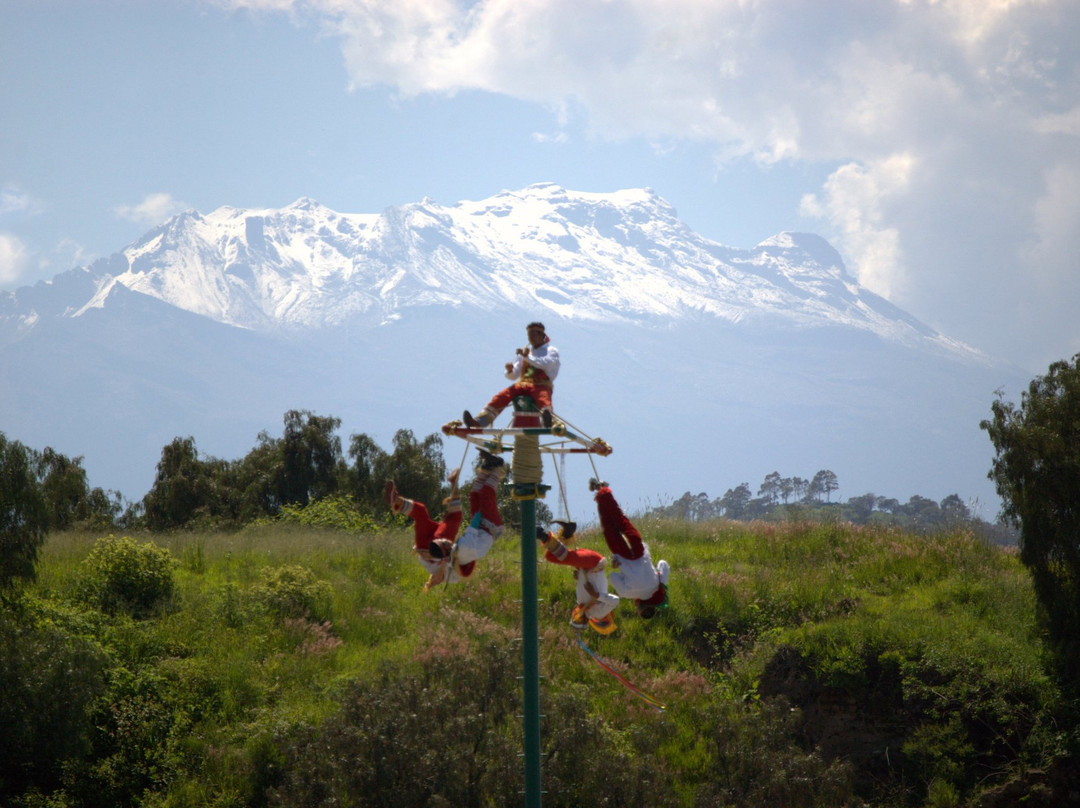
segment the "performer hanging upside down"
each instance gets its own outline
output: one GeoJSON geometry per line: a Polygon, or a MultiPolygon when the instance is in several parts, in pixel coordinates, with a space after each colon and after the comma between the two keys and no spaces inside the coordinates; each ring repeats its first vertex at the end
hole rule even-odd
{"type": "Polygon", "coordinates": [[[545,427],[551,427],[554,421],[552,411],[553,382],[560,368],[559,353],[546,334],[544,325],[538,321],[527,324],[528,345],[517,349],[515,361],[505,364],[506,377],[516,382],[496,394],[475,417],[466,409],[462,415],[466,427],[475,428],[490,426],[501,412],[515,397],[523,395],[530,397],[536,403],[545,427]]]}
{"type": "Polygon", "coordinates": [[[670,571],[670,565],[662,559],[654,568],[648,546],[644,543],[639,532],[622,511],[606,482],[590,479],[589,490],[596,492],[595,499],[606,542],[612,554],[611,562],[614,569],[610,576],[610,581],[620,598],[633,600],[638,613],[645,618],[653,617],[657,609],[666,608],[668,604],[667,583],[670,571]]]}
{"type": "Polygon", "coordinates": [[[441,582],[456,583],[473,574],[476,562],[486,554],[492,545],[494,537],[502,533],[503,527],[496,500],[496,487],[504,472],[504,460],[482,451],[481,458],[470,495],[470,503],[474,514],[471,522],[459,539],[457,535],[462,519],[461,501],[458,486],[460,469],[456,469],[447,477],[451,484],[451,495],[445,500],[446,510],[441,521],[432,520],[424,503],[401,496],[392,480],[387,481],[384,494],[392,511],[413,518],[414,538],[414,550],[420,562],[430,574],[424,586],[425,593],[441,582]]]}
{"type": "Polygon", "coordinates": [[[577,526],[571,522],[554,521],[555,530],[549,532],[537,527],[537,538],[546,549],[545,558],[548,562],[574,567],[577,604],[573,610],[570,623],[574,628],[581,629],[588,625],[602,635],[608,635],[617,629],[612,614],[619,601],[618,597],[608,592],[604,555],[585,548],[569,549],[562,540],[572,538],[577,526]]]}

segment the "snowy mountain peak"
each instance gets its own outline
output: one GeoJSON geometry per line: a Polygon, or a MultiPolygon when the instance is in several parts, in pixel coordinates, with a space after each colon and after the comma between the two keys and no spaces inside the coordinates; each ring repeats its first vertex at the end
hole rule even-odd
{"type": "Polygon", "coordinates": [[[415,307],[441,306],[492,311],[514,308],[572,319],[660,324],[691,316],[710,316],[729,323],[780,323],[796,327],[845,326],[873,333],[892,342],[929,344],[955,354],[957,346],[862,287],[846,273],[840,256],[824,239],[812,234],[783,232],[748,250],[729,248],[699,236],[679,220],[674,208],[648,188],[602,193],[575,191],[547,182],[447,206],[428,198],[372,214],[338,213],[305,196],[282,209],[219,208],[207,214],[186,210],[117,254],[88,268],[93,283],[77,285],[83,298],[64,302],[68,316],[106,305],[115,284],[220,322],[253,330],[315,329],[347,322],[376,327],[415,307]]]}

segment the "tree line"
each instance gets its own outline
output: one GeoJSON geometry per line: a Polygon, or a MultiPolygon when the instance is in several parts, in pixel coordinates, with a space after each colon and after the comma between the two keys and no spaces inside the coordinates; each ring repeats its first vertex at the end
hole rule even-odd
{"type": "MultiPolygon", "coordinates": [[[[433,506],[435,514],[449,490],[441,434],[434,433],[419,440],[410,429],[397,430],[387,451],[366,433],[352,434],[345,447],[337,433],[341,420],[304,410],[288,410],[280,437],[261,431],[254,446],[243,458],[228,460],[201,454],[193,437],[176,437],[162,449],[152,486],[141,500],[130,503],[118,492],[90,486],[82,457],[69,458],[48,447],[42,452],[0,436],[0,582],[31,577],[37,549],[48,532],[75,528],[102,531],[115,529],[163,532],[176,530],[235,529],[263,518],[276,518],[283,510],[338,499],[354,512],[392,519],[382,497],[385,480],[394,479],[402,493],[433,506]]],[[[513,522],[520,507],[506,492],[499,497],[503,516],[513,522]]],[[[461,488],[466,512],[471,479],[466,468],[462,473],[461,488]]],[[[543,507],[537,518],[551,516],[543,507]]]]}
{"type": "Polygon", "coordinates": [[[1015,541],[1015,536],[1003,525],[991,525],[973,516],[968,506],[958,494],[950,494],[939,502],[920,495],[913,495],[905,504],[894,498],[867,493],[834,502],[831,495],[839,489],[838,477],[832,470],[822,469],[808,480],[797,476],[784,477],[776,470],[765,476],[755,495],[748,481],[728,489],[721,497],[711,498],[704,492],[693,494],[688,491],[672,503],[652,510],[653,515],[695,522],[723,518],[743,521],[782,518],[828,518],[860,524],[891,525],[918,532],[972,526],[1000,541],[1015,541]]]}

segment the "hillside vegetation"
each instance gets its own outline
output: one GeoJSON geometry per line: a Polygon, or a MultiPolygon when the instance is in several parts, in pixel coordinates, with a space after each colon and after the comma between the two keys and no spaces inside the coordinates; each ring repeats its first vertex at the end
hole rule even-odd
{"type": "MultiPolygon", "coordinates": [[[[411,554],[412,533],[402,525],[346,530],[294,522],[254,525],[237,532],[118,537],[68,531],[50,535],[39,556],[36,581],[8,599],[0,616],[0,687],[6,695],[0,710],[0,803],[18,806],[505,806],[521,802],[519,539],[508,530],[468,582],[421,593],[426,573],[411,554]]],[[[1070,736],[1067,706],[1046,670],[1035,622],[1035,601],[1029,575],[1013,554],[962,530],[925,536],[851,524],[684,522],[649,516],[636,520],[657,558],[671,562],[671,607],[648,621],[621,605],[612,636],[579,635],[613,670],[668,707],[660,712],[621,683],[580,647],[568,620],[575,599],[568,569],[540,563],[544,806],[922,806],[1067,804],[1070,736]]],[[[603,538],[586,530],[578,543],[600,549],[603,538]]]]}

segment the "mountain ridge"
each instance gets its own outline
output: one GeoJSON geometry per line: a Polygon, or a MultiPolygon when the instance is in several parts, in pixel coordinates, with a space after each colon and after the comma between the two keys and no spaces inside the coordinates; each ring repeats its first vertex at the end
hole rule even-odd
{"type": "Polygon", "coordinates": [[[484,200],[443,206],[429,199],[387,209],[378,214],[341,214],[305,196],[282,209],[221,207],[208,214],[185,210],[118,253],[84,268],[97,284],[93,295],[81,302],[71,300],[62,310],[73,317],[103,304],[115,283],[222,323],[257,330],[321,328],[351,322],[373,326],[390,321],[410,306],[447,305],[491,311],[509,304],[570,319],[659,323],[700,312],[734,323],[778,319],[797,326],[814,327],[842,324],[870,331],[884,338],[986,361],[981,352],[938,333],[889,302],[861,287],[848,273],[839,254],[818,235],[782,232],[745,251],[701,238],[678,219],[675,209],[648,189],[631,189],[604,194],[569,191],[551,183],[539,183],[515,192],[506,191],[484,200]]]}
{"type": "MultiPolygon", "coordinates": [[[[862,492],[995,500],[986,476],[992,452],[978,426],[998,389],[1021,389],[1027,380],[1015,370],[930,328],[851,279],[836,251],[816,234],[782,232],[749,249],[730,248],[693,234],[668,204],[646,188],[604,194],[579,192],[544,183],[446,207],[429,199],[371,214],[340,214],[305,196],[282,209],[221,207],[211,213],[183,212],[114,255],[0,296],[0,429],[29,445],[84,457],[93,483],[139,497],[150,487],[161,449],[175,437],[195,437],[202,452],[223,458],[241,457],[291,409],[340,417],[345,435],[362,431],[387,447],[399,428],[429,435],[506,384],[501,367],[524,341],[524,323],[542,318],[565,360],[556,385],[555,412],[616,449],[601,466],[578,472],[616,478],[628,504],[703,490],[716,492],[778,471],[808,477],[826,467],[862,492]]],[[[446,444],[448,464],[460,463],[453,440],[446,444]]]]}

